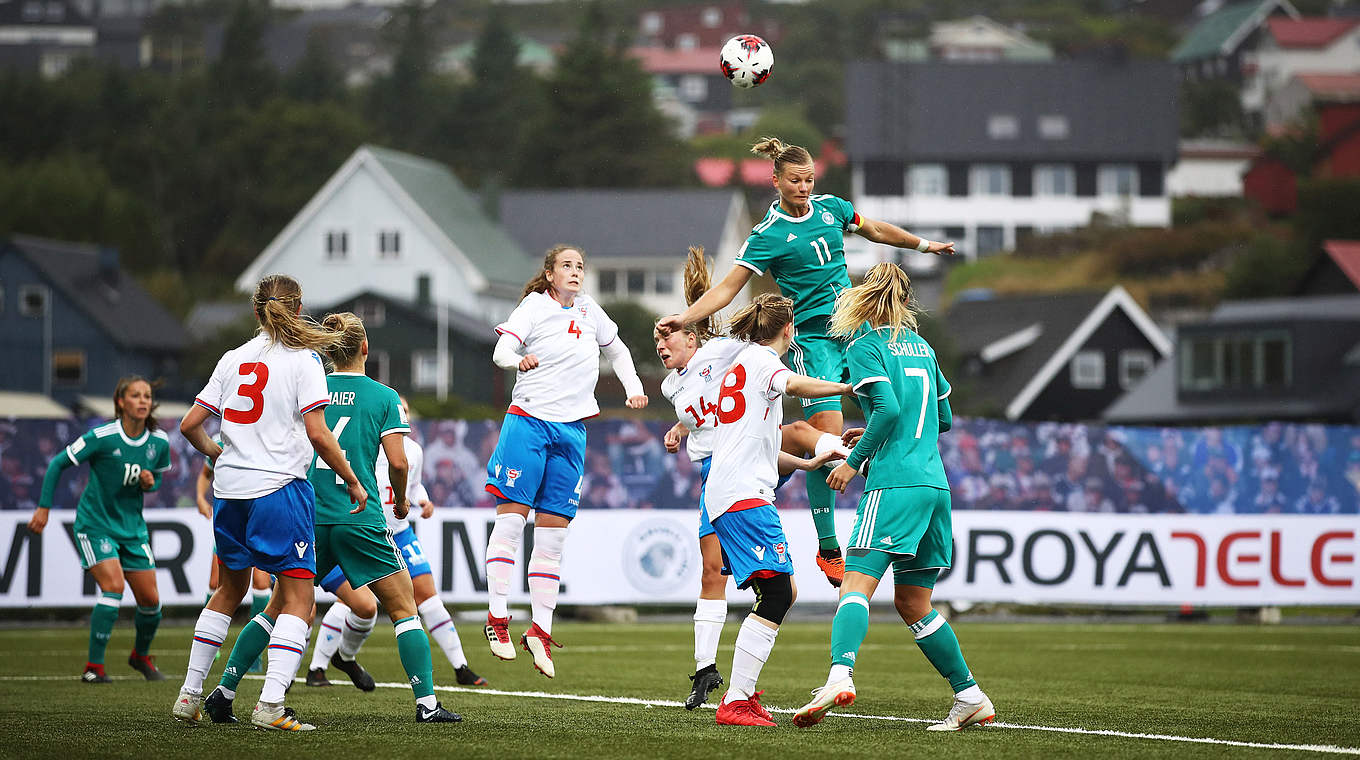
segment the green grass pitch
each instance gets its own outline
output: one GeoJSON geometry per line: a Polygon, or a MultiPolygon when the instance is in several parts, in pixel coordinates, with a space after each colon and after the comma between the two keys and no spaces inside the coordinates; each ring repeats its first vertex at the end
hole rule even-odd
{"type": "MultiPolygon", "coordinates": [[[[1360,753],[1360,634],[1355,626],[1129,625],[957,622],[956,629],[973,672],[996,704],[1000,725],[950,735],[924,731],[925,721],[941,719],[951,703],[947,686],[920,655],[905,627],[877,613],[855,673],[860,700],[847,712],[909,720],[833,716],[814,729],[797,730],[778,708],[797,709],[826,676],[830,623],[806,612],[783,628],[760,682],[780,724],[776,729],[716,727],[712,709],[686,710],[672,704],[686,697],[692,666],[692,627],[685,622],[606,625],[562,622],[553,631],[567,648],[556,651],[558,677],[550,681],[534,671],[526,655],[508,663],[490,657],[478,625],[458,625],[472,664],[502,695],[459,689],[439,692],[443,703],[466,717],[460,726],[418,726],[401,670],[390,625],[379,625],[360,657],[379,682],[394,685],[366,695],[344,683],[325,690],[294,685],[289,702],[320,730],[306,735],[282,735],[239,727],[177,725],[169,716],[187,658],[190,629],[181,625],[163,627],[153,650],[169,681],[154,684],[136,680],[124,661],[132,639],[126,613],[110,644],[108,664],[116,683],[94,687],[77,682],[88,631],[77,627],[0,629],[0,757],[134,757],[147,760],[241,758],[279,751],[278,757],[599,758],[976,757],[1178,757],[1322,757],[1327,747],[1360,753]],[[1291,746],[1257,747],[1092,733],[1066,733],[1033,727],[1066,728],[1291,746]],[[553,699],[528,693],[631,698],[660,704],[553,699]]],[[[725,629],[718,665],[726,675],[738,626],[734,619],[725,629]]],[[[237,703],[237,715],[248,716],[261,682],[245,681],[237,703]]],[[[453,685],[452,670],[436,649],[436,682],[453,685]]],[[[210,685],[225,662],[225,653],[215,666],[210,685]]]]}

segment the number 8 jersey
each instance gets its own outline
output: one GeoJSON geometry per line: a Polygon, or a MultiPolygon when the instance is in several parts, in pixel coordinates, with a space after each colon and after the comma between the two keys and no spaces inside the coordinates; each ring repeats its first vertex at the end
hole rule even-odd
{"type": "Polygon", "coordinates": [[[330,403],[322,360],[315,351],[285,347],[262,334],[223,355],[203,390],[196,396],[195,403],[222,418],[220,434],[224,451],[214,465],[214,496],[219,499],[251,499],[272,493],[295,479],[306,479],[313,453],[301,415],[330,403]]]}
{"type": "Polygon", "coordinates": [[[746,344],[722,378],[717,413],[718,423],[714,435],[712,461],[706,485],[704,502],[710,521],[725,513],[773,503],[778,477],[778,457],[782,416],[782,395],[789,376],[788,371],[772,348],[758,344],[746,344]]]}
{"type": "Polygon", "coordinates": [[[700,462],[713,453],[713,439],[717,423],[717,403],[720,392],[720,384],[735,355],[749,344],[729,338],[713,338],[697,349],[684,369],[674,370],[666,376],[661,385],[662,395],[673,404],[679,421],[690,431],[686,443],[687,453],[692,462],[700,462]]]}

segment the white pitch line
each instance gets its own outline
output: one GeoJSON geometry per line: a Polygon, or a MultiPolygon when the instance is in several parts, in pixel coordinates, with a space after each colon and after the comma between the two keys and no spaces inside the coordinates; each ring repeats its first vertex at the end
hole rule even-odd
{"type": "MultiPolygon", "coordinates": [[[[1360,748],[1329,745],[1305,745],[1240,741],[1223,739],[1129,732],[1116,730],[1030,725],[998,722],[990,725],[987,729],[1004,729],[1027,730],[1095,736],[1107,736],[1132,739],[1218,745],[1224,746],[1352,755],[1360,755],[1360,748]]],[[[486,695],[659,707],[684,707],[681,701],[555,693],[536,691],[518,691],[452,686],[435,686],[436,691],[486,695]]],[[[830,712],[829,716],[838,718],[931,724],[940,722],[936,720],[896,716],[830,712]]],[[[374,685],[381,688],[410,689],[409,683],[379,682],[374,685]]],[[[766,707],[771,713],[795,714],[795,709],[766,707]]],[[[258,675],[247,675],[251,679],[263,679],[258,675]]],[[[705,704],[704,708],[715,709],[713,705],[705,704]]],[[[295,681],[306,681],[300,678],[295,681]]]]}

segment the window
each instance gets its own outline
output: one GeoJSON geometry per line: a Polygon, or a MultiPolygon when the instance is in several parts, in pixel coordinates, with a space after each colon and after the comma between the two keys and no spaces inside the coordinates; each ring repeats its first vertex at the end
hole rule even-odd
{"type": "Polygon", "coordinates": [[[1152,351],[1129,349],[1119,352],[1119,382],[1122,389],[1127,390],[1131,388],[1150,372],[1155,362],[1152,351]]]}
{"type": "Polygon", "coordinates": [[[661,14],[656,12],[648,12],[641,15],[641,27],[644,34],[653,35],[659,33],[663,27],[663,18],[661,14]]]}
{"type": "Polygon", "coordinates": [[[1077,389],[1102,389],[1105,385],[1105,357],[1103,352],[1096,350],[1091,351],[1080,351],[1075,354],[1071,363],[1071,385],[1077,389]]]}
{"type": "Polygon", "coordinates": [[[626,291],[628,295],[639,295],[646,292],[646,270],[641,270],[629,269],[626,274],[626,291]]]}
{"type": "Polygon", "coordinates": [[[364,321],[366,327],[381,327],[385,321],[385,304],[378,301],[362,300],[355,303],[354,311],[357,316],[364,321]]]}
{"type": "Polygon", "coordinates": [[[909,180],[910,194],[917,196],[946,196],[948,188],[946,168],[940,164],[921,164],[911,166],[908,172],[909,180]]]}
{"type": "Polygon", "coordinates": [[[80,349],[57,349],[52,352],[51,362],[53,383],[60,385],[81,385],[85,383],[86,377],[86,359],[85,352],[80,349]]]}
{"type": "Polygon", "coordinates": [[[1004,228],[1000,226],[987,226],[979,225],[977,231],[976,252],[978,256],[988,256],[1002,251],[1005,246],[1005,235],[1004,228]]]}
{"type": "Polygon", "coordinates": [[[369,356],[366,375],[386,385],[390,385],[390,354],[386,351],[373,351],[369,356]]]}
{"type": "Polygon", "coordinates": [[[46,5],[46,21],[56,23],[62,22],[65,18],[65,6],[59,2],[48,2],[46,5]]]}
{"type": "Polygon", "coordinates": [[[41,21],[43,14],[43,4],[40,2],[31,1],[23,3],[22,10],[22,19],[26,22],[34,22],[41,21]]]}
{"type": "Polygon", "coordinates": [[[863,172],[864,193],[867,195],[884,196],[902,196],[906,190],[904,164],[896,161],[865,161],[863,172]]]}
{"type": "Polygon", "coordinates": [[[617,270],[609,269],[597,269],[598,292],[602,295],[613,295],[617,292],[618,286],[618,274],[617,270]]]}
{"type": "Polygon", "coordinates": [[[989,137],[995,140],[1014,139],[1019,136],[1019,120],[1012,114],[994,114],[989,117],[987,129],[989,137]]]}
{"type": "Polygon", "coordinates": [[[1099,195],[1106,196],[1133,196],[1138,194],[1138,175],[1136,167],[1132,165],[1120,164],[1100,166],[1098,170],[1097,185],[1099,195]]]}
{"type": "Polygon", "coordinates": [[[1011,180],[1009,167],[1005,165],[981,164],[971,167],[970,187],[972,195],[991,196],[1009,196],[1011,192],[1011,180]]]}
{"type": "Polygon", "coordinates": [[[1292,343],[1288,333],[1281,331],[1268,331],[1256,334],[1243,333],[1212,336],[1188,336],[1181,339],[1180,384],[1182,389],[1193,391],[1210,391],[1224,389],[1280,389],[1292,385],[1292,343]]]}
{"type": "Polygon", "coordinates": [[[718,26],[722,23],[722,12],[720,8],[708,7],[703,10],[701,18],[701,22],[705,28],[714,28],[718,26]]]}
{"type": "Polygon", "coordinates": [[[1041,164],[1034,167],[1034,190],[1036,195],[1046,197],[1075,196],[1075,169],[1071,165],[1055,164],[1041,164]]]}
{"type": "Polygon", "coordinates": [[[698,40],[697,36],[691,33],[684,33],[676,36],[675,41],[675,48],[681,50],[693,50],[698,48],[698,40]]]}
{"type": "Polygon", "coordinates": [[[325,236],[325,255],[328,260],[341,260],[347,258],[348,248],[348,235],[346,231],[328,231],[325,236]]]}
{"type": "Polygon", "coordinates": [[[417,351],[412,354],[412,386],[419,390],[432,390],[437,388],[439,377],[439,365],[437,353],[431,351],[417,351]]]}
{"type": "Polygon", "coordinates": [[[19,302],[18,309],[21,316],[30,317],[40,317],[44,315],[48,308],[49,289],[40,285],[24,285],[19,288],[18,295],[19,302]]]}
{"type": "Polygon", "coordinates": [[[399,257],[401,244],[400,231],[396,230],[385,230],[379,232],[378,239],[378,249],[380,258],[385,258],[390,259],[399,257]]]}
{"type": "Polygon", "coordinates": [[[1069,125],[1067,117],[1063,115],[1041,115],[1038,119],[1037,128],[1040,138],[1054,140],[1066,139],[1069,134],[1069,125]]]}
{"type": "Polygon", "coordinates": [[[696,75],[687,75],[680,78],[679,85],[679,89],[681,98],[691,103],[703,101],[708,95],[707,80],[704,76],[696,75]]]}
{"type": "Polygon", "coordinates": [[[416,285],[416,305],[422,308],[429,306],[432,300],[432,277],[428,274],[421,274],[417,276],[416,285]]]}
{"type": "Polygon", "coordinates": [[[664,269],[654,271],[653,276],[654,292],[658,294],[669,294],[673,292],[674,288],[674,274],[673,270],[664,269]]]}

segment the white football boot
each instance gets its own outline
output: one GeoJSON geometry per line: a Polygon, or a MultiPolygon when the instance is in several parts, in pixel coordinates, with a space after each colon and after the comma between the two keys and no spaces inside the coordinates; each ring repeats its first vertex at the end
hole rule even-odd
{"type": "Polygon", "coordinates": [[[980,702],[966,702],[956,698],[949,713],[943,722],[927,726],[927,730],[934,731],[957,731],[970,726],[987,724],[994,721],[996,714],[991,700],[984,694],[980,702]]]}

